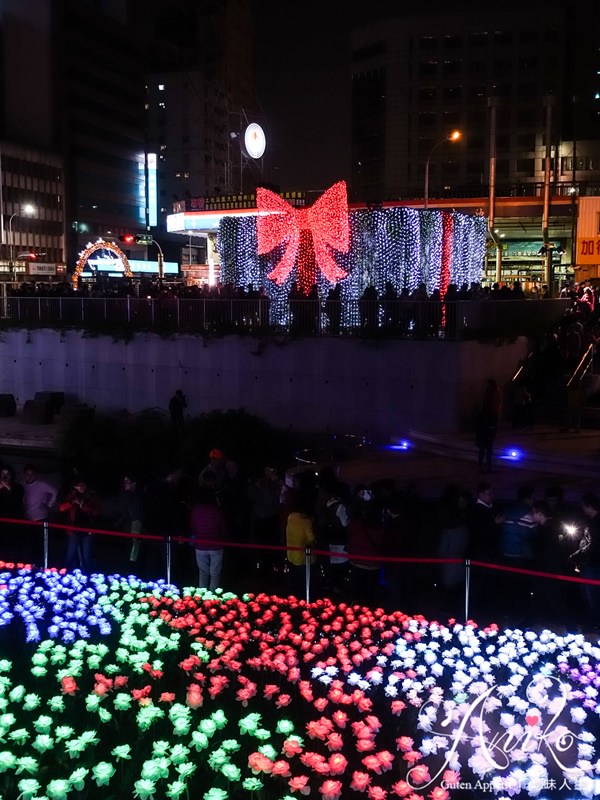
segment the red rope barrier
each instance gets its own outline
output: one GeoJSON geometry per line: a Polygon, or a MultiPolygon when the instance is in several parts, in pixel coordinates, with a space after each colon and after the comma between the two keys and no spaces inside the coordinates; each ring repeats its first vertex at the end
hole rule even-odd
{"type": "MultiPolygon", "coordinates": [[[[338,557],[345,557],[350,561],[369,561],[381,563],[446,565],[451,564],[468,564],[472,567],[478,567],[534,577],[546,578],[574,583],[596,585],[600,586],[600,580],[556,573],[550,573],[531,569],[474,560],[425,557],[402,557],[378,555],[374,556],[347,552],[336,552],[310,547],[310,554],[329,558],[332,554],[338,557]]],[[[64,530],[68,533],[73,532],[89,533],[119,538],[155,541],[164,543],[170,538],[171,543],[187,544],[194,547],[194,540],[187,536],[172,536],[141,533],[137,534],[85,527],[81,528],[67,524],[51,522],[48,527],[64,530]]],[[[221,549],[230,548],[287,552],[287,551],[306,552],[306,548],[299,546],[277,545],[228,541],[202,540],[202,545],[209,549],[221,549]]],[[[43,527],[45,523],[20,519],[0,518],[0,524],[4,523],[43,527]]]]}

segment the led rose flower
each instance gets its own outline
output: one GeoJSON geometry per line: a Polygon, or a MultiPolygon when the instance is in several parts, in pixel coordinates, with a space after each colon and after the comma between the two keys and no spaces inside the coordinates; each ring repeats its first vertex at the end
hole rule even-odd
{"type": "Polygon", "coordinates": [[[155,782],[149,779],[139,779],[134,784],[135,789],[134,796],[140,800],[151,800],[154,796],[156,789],[155,782]]]}
{"type": "Polygon", "coordinates": [[[108,762],[102,761],[92,767],[92,771],[93,779],[96,783],[98,787],[103,786],[108,784],[115,773],[115,769],[113,765],[108,762]]]}
{"type": "Polygon", "coordinates": [[[448,800],[450,796],[448,790],[440,786],[433,789],[427,796],[433,800],[448,800]]]}
{"type": "Polygon", "coordinates": [[[81,792],[84,788],[85,784],[85,779],[89,773],[89,769],[84,767],[80,767],[72,772],[68,780],[70,785],[77,791],[81,792]]]}
{"type": "Polygon", "coordinates": [[[167,703],[171,703],[175,702],[176,697],[175,693],[169,692],[162,692],[159,697],[159,702],[167,703]]]}
{"type": "Polygon", "coordinates": [[[385,800],[387,796],[387,792],[382,787],[378,786],[371,786],[368,790],[368,800],[385,800]]]}
{"type": "Polygon", "coordinates": [[[68,791],[69,793],[72,788],[68,780],[62,779],[53,779],[48,784],[46,790],[47,795],[50,800],[66,800],[68,791]]]}
{"type": "Polygon", "coordinates": [[[309,794],[310,790],[307,785],[309,780],[307,776],[302,775],[293,777],[287,782],[292,792],[299,792],[302,794],[309,794]]]}
{"type": "Polygon", "coordinates": [[[355,747],[356,751],[360,753],[369,752],[375,749],[375,744],[372,739],[368,738],[361,738],[356,741],[355,747]]]}
{"type": "Polygon", "coordinates": [[[336,711],[332,716],[333,721],[338,727],[344,729],[348,721],[348,716],[345,712],[341,711],[336,711]]]}
{"type": "Polygon", "coordinates": [[[306,766],[321,774],[327,774],[329,771],[329,767],[325,759],[321,754],[311,751],[307,751],[300,756],[301,762],[306,766]]]}
{"type": "Polygon", "coordinates": [[[254,792],[258,791],[263,788],[263,783],[258,778],[254,777],[250,777],[245,779],[242,783],[242,788],[247,791],[254,792]]]}
{"type": "Polygon", "coordinates": [[[330,731],[330,727],[328,725],[324,724],[322,720],[318,720],[316,721],[311,721],[306,724],[306,729],[307,733],[311,739],[317,739],[324,740],[330,731]]]}
{"type": "Polygon", "coordinates": [[[303,750],[302,742],[300,738],[296,736],[291,736],[283,742],[282,749],[284,753],[288,758],[297,755],[301,754],[303,750]]]}
{"type": "Polygon", "coordinates": [[[405,761],[410,765],[414,765],[423,758],[422,752],[411,750],[404,753],[402,757],[404,761],[405,761]]]}
{"type": "Polygon", "coordinates": [[[393,700],[391,703],[391,710],[394,715],[399,716],[406,707],[406,705],[403,701],[399,700],[393,700]]]}
{"type": "Polygon", "coordinates": [[[167,790],[165,794],[169,800],[177,800],[186,792],[187,786],[185,782],[180,780],[177,780],[167,785],[167,790]]]}
{"type": "Polygon", "coordinates": [[[411,737],[403,736],[396,739],[397,748],[402,751],[407,751],[412,750],[414,745],[414,741],[411,737]]]}
{"type": "Polygon", "coordinates": [[[24,800],[31,800],[37,793],[40,788],[40,783],[35,779],[29,779],[23,779],[18,782],[18,789],[22,793],[18,796],[24,800]]]}
{"type": "Polygon", "coordinates": [[[400,797],[405,798],[409,796],[413,793],[413,789],[405,780],[400,780],[393,784],[391,788],[392,793],[400,797]]]}
{"type": "Polygon", "coordinates": [[[151,695],[152,688],[149,684],[140,689],[134,689],[130,692],[133,699],[139,702],[149,697],[150,693],[151,695]]]}
{"type": "Polygon", "coordinates": [[[337,732],[332,732],[327,736],[326,743],[327,748],[330,752],[334,752],[342,750],[344,744],[343,739],[341,734],[337,732]]]}
{"type": "Polygon", "coordinates": [[[276,708],[280,708],[288,706],[291,702],[291,696],[288,694],[280,694],[276,701],[276,708]]]}
{"type": "Polygon", "coordinates": [[[350,788],[356,791],[365,792],[368,788],[371,783],[371,776],[367,773],[359,771],[354,771],[352,777],[350,788]]]}
{"type": "Polygon", "coordinates": [[[278,776],[283,777],[289,777],[291,773],[290,770],[290,766],[288,762],[280,759],[281,760],[275,760],[273,763],[271,774],[274,777],[278,776]]]}
{"type": "Polygon", "coordinates": [[[273,766],[273,761],[257,751],[248,756],[248,765],[254,774],[258,774],[262,772],[267,774],[271,773],[273,766]]]}
{"type": "Polygon", "coordinates": [[[443,774],[442,779],[445,784],[452,785],[460,783],[460,775],[457,771],[451,770],[445,770],[443,774]]]}
{"type": "Polygon", "coordinates": [[[193,709],[199,709],[204,703],[202,689],[199,684],[189,684],[187,688],[186,699],[186,705],[193,709]]]}
{"type": "Polygon", "coordinates": [[[329,757],[328,762],[329,771],[331,775],[341,775],[345,772],[348,765],[348,762],[344,755],[340,753],[335,753],[329,757]]]}
{"type": "Polygon", "coordinates": [[[75,680],[72,676],[64,676],[61,681],[61,689],[64,694],[73,694],[79,689],[75,680]]]}
{"type": "Polygon", "coordinates": [[[418,785],[428,782],[430,778],[429,770],[427,766],[422,764],[414,767],[409,771],[409,776],[411,782],[418,785]]]}
{"type": "Polygon", "coordinates": [[[320,712],[322,713],[324,711],[327,706],[329,702],[327,698],[318,698],[314,700],[313,704],[316,709],[320,712]]]}
{"type": "Polygon", "coordinates": [[[322,800],[338,800],[342,791],[342,785],[341,781],[331,780],[326,780],[319,789],[322,796],[322,800]]]}

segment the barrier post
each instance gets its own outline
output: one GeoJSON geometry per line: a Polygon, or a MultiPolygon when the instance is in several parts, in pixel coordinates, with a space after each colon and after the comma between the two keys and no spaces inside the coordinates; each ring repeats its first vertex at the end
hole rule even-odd
{"type": "Polygon", "coordinates": [[[170,534],[166,538],[166,577],[167,583],[171,584],[171,550],[172,538],[170,534]]]}
{"type": "Polygon", "coordinates": [[[310,588],[311,566],[311,547],[306,545],[305,552],[305,594],[306,602],[309,603],[310,601],[310,588]]]}
{"type": "Polygon", "coordinates": [[[471,563],[470,559],[466,559],[465,562],[465,624],[469,617],[469,605],[470,587],[471,567],[471,563]]]}
{"type": "Polygon", "coordinates": [[[43,559],[44,569],[48,569],[49,563],[49,525],[47,521],[43,521],[43,559]]]}

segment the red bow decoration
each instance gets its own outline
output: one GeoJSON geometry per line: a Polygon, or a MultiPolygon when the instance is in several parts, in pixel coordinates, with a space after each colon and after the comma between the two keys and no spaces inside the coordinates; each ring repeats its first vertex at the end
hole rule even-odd
{"type": "Polygon", "coordinates": [[[344,181],[340,181],[327,190],[310,208],[296,209],[278,195],[264,188],[257,188],[257,205],[258,209],[257,226],[258,254],[262,255],[269,252],[279,245],[285,243],[285,250],[282,257],[267,277],[281,285],[289,277],[298,255],[298,285],[306,293],[315,282],[317,266],[329,282],[334,283],[348,275],[337,264],[329,248],[345,253],[349,251],[350,237],[346,185],[344,181]]]}

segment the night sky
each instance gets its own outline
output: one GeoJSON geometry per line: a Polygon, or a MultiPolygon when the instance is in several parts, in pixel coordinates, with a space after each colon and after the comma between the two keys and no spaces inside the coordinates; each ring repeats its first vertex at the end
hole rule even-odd
{"type": "Polygon", "coordinates": [[[350,88],[348,46],[349,4],[337,2],[280,3],[258,0],[256,4],[257,40],[257,90],[271,140],[271,149],[267,158],[265,177],[285,190],[322,190],[341,179],[350,179],[350,88]]]}

